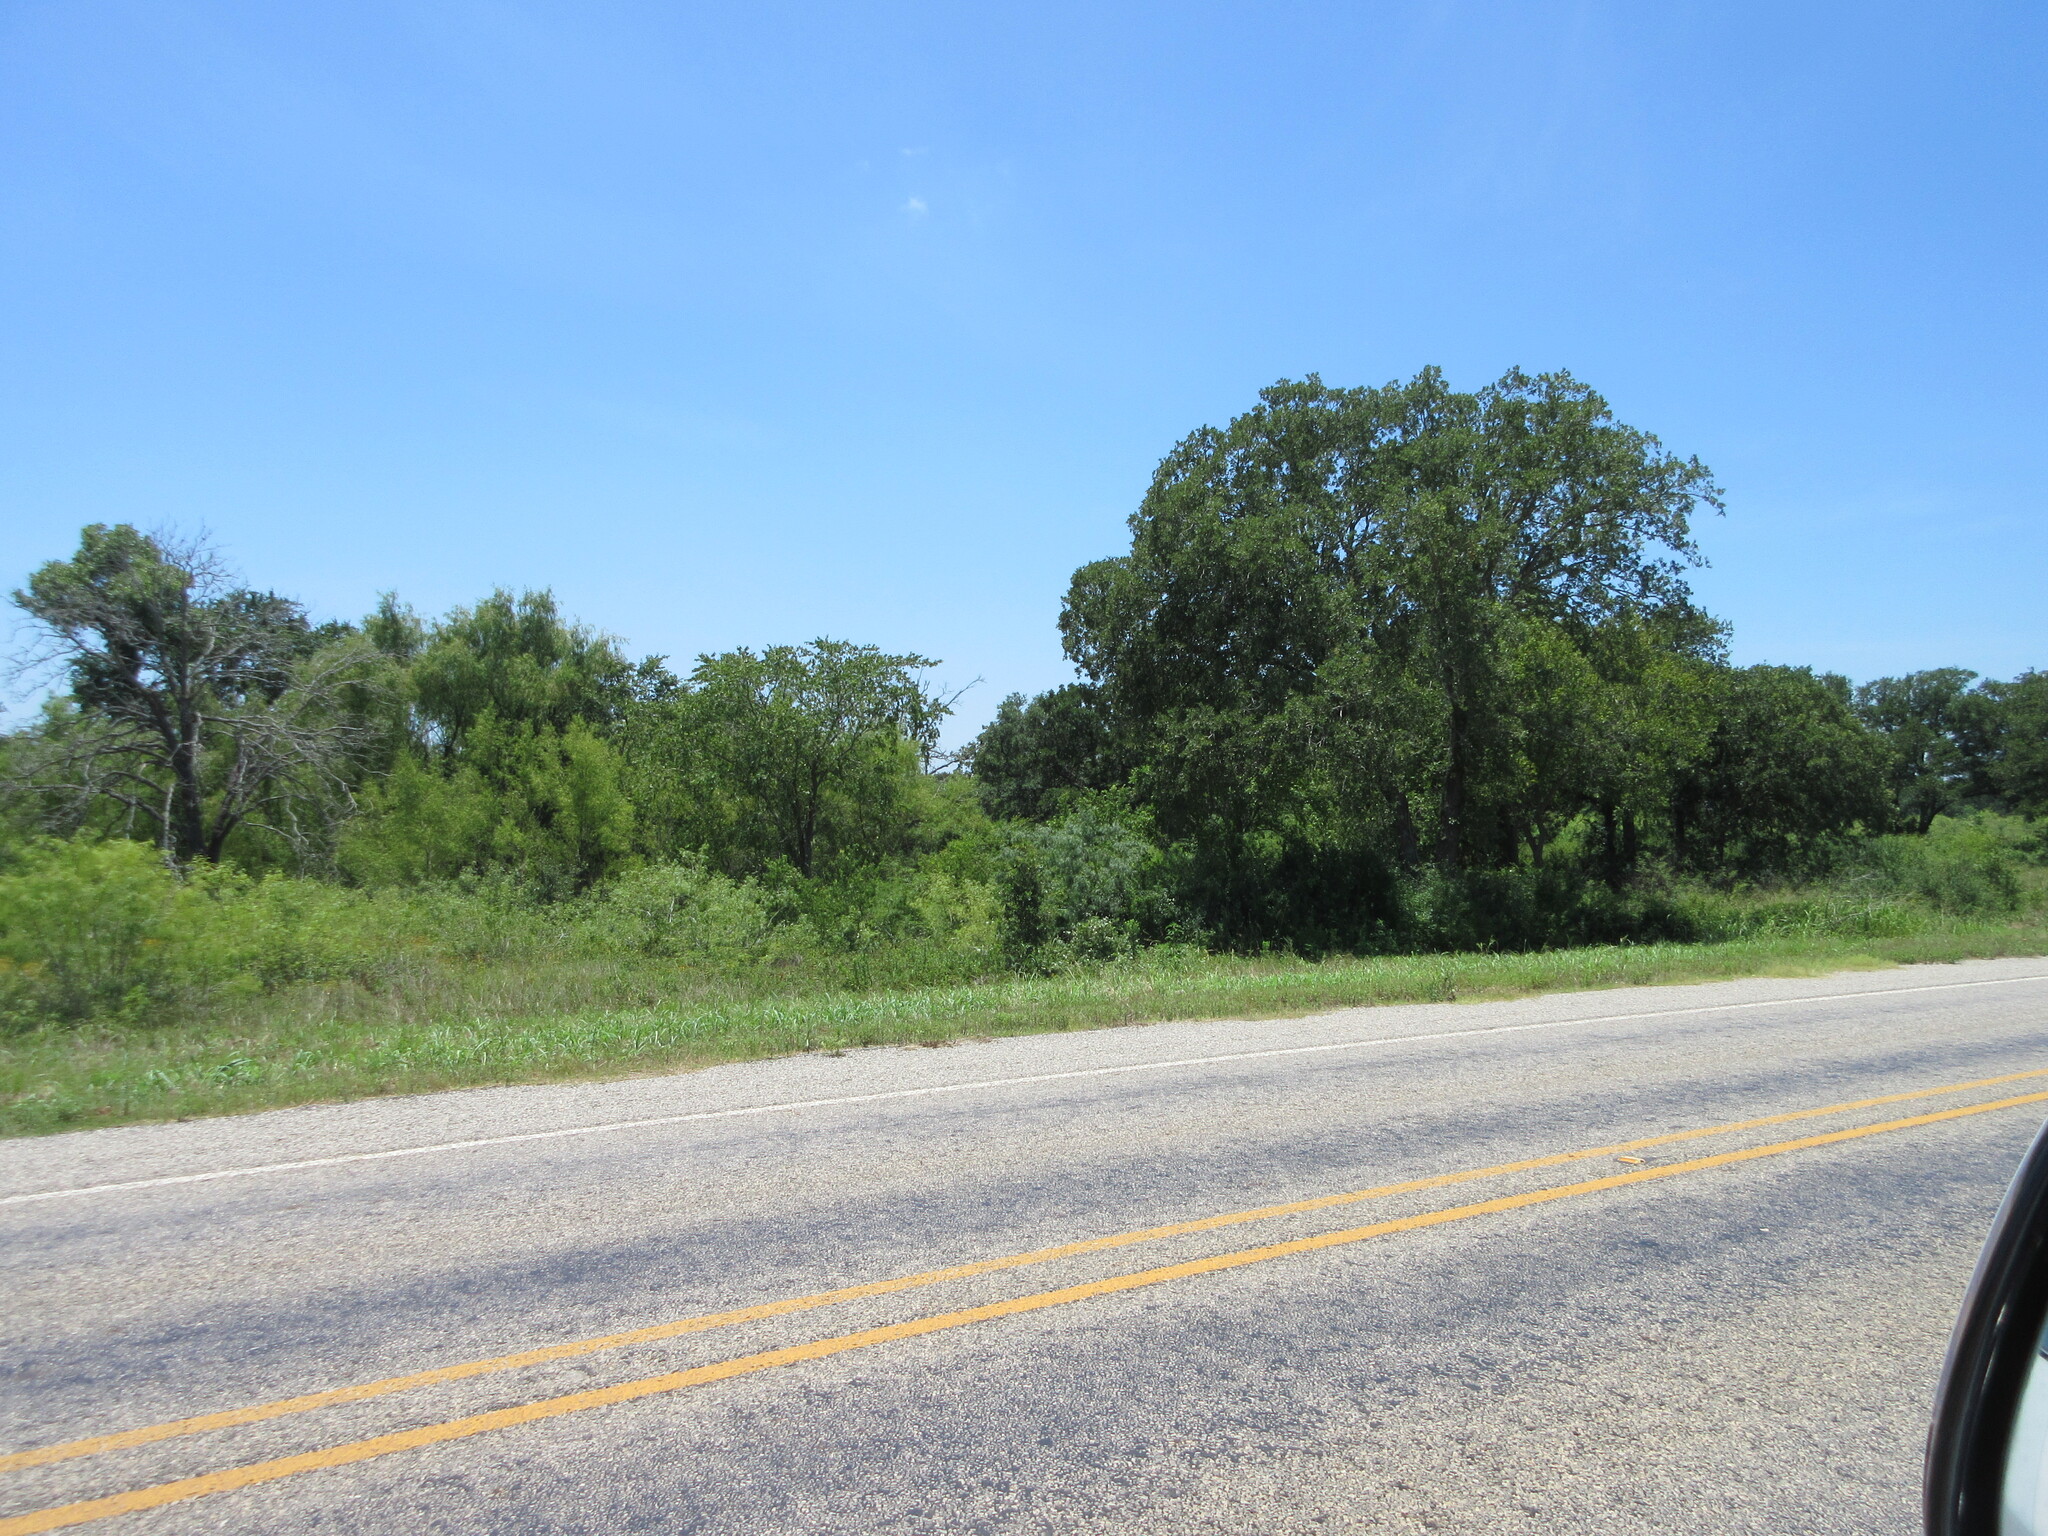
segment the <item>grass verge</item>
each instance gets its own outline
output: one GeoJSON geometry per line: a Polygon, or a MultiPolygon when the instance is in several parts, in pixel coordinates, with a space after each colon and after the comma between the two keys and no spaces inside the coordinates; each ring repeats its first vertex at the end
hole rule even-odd
{"type": "Polygon", "coordinates": [[[261,1015],[160,1028],[44,1029],[0,1039],[0,1135],[25,1135],[448,1088],[640,1075],[799,1052],[885,1045],[943,1045],[956,1040],[1198,1018],[1291,1016],[1348,1006],[1504,998],[1544,993],[1767,976],[1802,976],[1903,964],[2048,954],[2048,923],[1973,925],[1892,938],[1774,937],[1705,944],[1601,947],[1525,954],[1448,954],[1309,961],[1156,951],[1127,961],[1046,977],[1003,977],[953,985],[760,994],[757,986],[705,989],[665,1002],[521,1015],[373,1020],[323,1007],[317,989],[276,999],[261,1015]]]}

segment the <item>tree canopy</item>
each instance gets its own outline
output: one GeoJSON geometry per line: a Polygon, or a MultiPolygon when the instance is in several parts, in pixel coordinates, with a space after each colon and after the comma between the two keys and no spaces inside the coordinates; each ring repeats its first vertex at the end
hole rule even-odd
{"type": "Polygon", "coordinates": [[[1207,863],[1224,870],[1272,840],[1412,868],[1425,856],[1447,872],[1542,857],[1553,839],[1589,805],[1642,811],[1666,785],[1659,764],[1699,723],[1688,700],[1719,655],[1723,629],[1694,606],[1683,573],[1697,558],[1690,523],[1721,503],[1709,471],[1614,418],[1601,396],[1567,375],[1510,374],[1478,392],[1454,392],[1435,369],[1381,388],[1332,389],[1313,377],[1263,390],[1259,405],[1224,428],[1194,432],[1166,457],[1132,523],[1131,552],[1077,571],[1061,618],[1064,638],[1143,797],[1169,835],[1201,845],[1207,863]]]}
{"type": "Polygon", "coordinates": [[[829,858],[881,848],[910,811],[906,797],[923,762],[934,750],[949,706],[926,688],[917,674],[935,663],[915,654],[894,655],[872,646],[822,638],[805,645],[744,649],[702,657],[672,709],[668,743],[707,798],[727,811],[725,844],[762,860],[782,859],[804,877],[829,858]]]}

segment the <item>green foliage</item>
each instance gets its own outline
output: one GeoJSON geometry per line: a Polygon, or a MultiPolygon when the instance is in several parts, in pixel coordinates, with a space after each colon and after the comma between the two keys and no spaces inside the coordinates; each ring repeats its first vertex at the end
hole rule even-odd
{"type": "Polygon", "coordinates": [[[2035,903],[2038,887],[2029,869],[2041,859],[2040,831],[2015,818],[1982,812],[1970,816],[1937,818],[1923,837],[1893,836],[1871,839],[1857,851],[1856,864],[1869,871],[1884,888],[1916,898],[1940,913],[1962,916],[2009,916],[2035,903]]]}
{"type": "Polygon", "coordinates": [[[599,949],[672,959],[727,961],[758,956],[767,948],[777,926],[762,892],[753,885],[734,881],[707,869],[701,859],[642,866],[625,872],[597,890],[587,902],[581,926],[584,939],[599,949]]]}
{"type": "Polygon", "coordinates": [[[521,872],[543,893],[555,896],[586,889],[631,858],[633,839],[633,808],[623,790],[617,753],[582,720],[572,718],[566,726],[505,722],[486,712],[472,727],[465,760],[497,794],[498,816],[489,834],[488,855],[496,865],[521,872]]]}
{"type": "Polygon", "coordinates": [[[1632,684],[1645,653],[1709,656],[1720,631],[1693,608],[1679,571],[1694,557],[1688,518],[1718,494],[1703,466],[1667,455],[1652,437],[1614,422],[1602,398],[1566,375],[1510,375],[1476,394],[1452,392],[1434,369],[1402,385],[1338,391],[1315,379],[1275,385],[1226,429],[1195,432],[1166,458],[1132,523],[1132,552],[1078,571],[1061,620],[1069,653],[1100,692],[1141,766],[1134,780],[1169,838],[1229,843],[1308,814],[1353,845],[1407,865],[1426,841],[1446,869],[1510,862],[1534,820],[1557,821],[1561,800],[1595,795],[1592,752],[1561,750],[1559,723],[1579,718],[1595,693],[1632,684]],[[1602,643],[1618,627],[1638,637],[1634,646],[1602,643]]]}
{"type": "Polygon", "coordinates": [[[1679,901],[1652,885],[1640,883],[1617,889],[1574,868],[1555,865],[1447,872],[1430,869],[1408,887],[1400,920],[1399,945],[1404,949],[1431,951],[1494,950],[1516,952],[1621,943],[1691,942],[1703,936],[1700,925],[1679,901]]]}
{"type": "MultiPolygon", "coordinates": [[[[1601,878],[1617,889],[1642,856],[1643,829],[1666,818],[1678,772],[1703,749],[1714,722],[1721,627],[1694,607],[1681,574],[1696,559],[1689,520],[1720,502],[1708,470],[1614,420],[1600,396],[1566,375],[1510,375],[1477,393],[1458,393],[1428,369],[1407,383],[1352,391],[1283,381],[1226,428],[1195,432],[1166,458],[1132,523],[1131,553],[1078,571],[1061,620],[1069,654],[1090,681],[1085,693],[1011,706],[979,744],[974,764],[992,808],[1038,816],[1077,775],[1112,763],[1167,845],[1182,903],[1220,942],[1370,949],[1399,941],[1403,886],[1433,865],[1443,892],[1481,890],[1464,874],[1495,871],[1505,892],[1524,860],[1539,867],[1584,816],[1599,818],[1601,878]]],[[[1430,909],[1514,907],[1520,899],[1443,896],[1430,909]]],[[[1568,871],[1528,884],[1546,891],[1578,887],[1568,871]]]]}
{"type": "Polygon", "coordinates": [[[31,620],[36,638],[22,662],[63,667],[70,693],[47,709],[37,727],[14,738],[6,762],[14,795],[34,803],[46,828],[140,831],[177,862],[220,861],[233,838],[259,832],[304,857],[318,858],[330,823],[346,804],[347,789],[382,737],[389,666],[347,625],[312,626],[294,601],[236,585],[204,544],[172,545],[122,524],[84,528],[76,555],[41,565],[12,600],[31,620]]]}
{"type": "Polygon", "coordinates": [[[1111,733],[1096,691],[1085,685],[1068,685],[1027,701],[1019,693],[1007,696],[973,745],[970,755],[973,777],[989,815],[1001,819],[1048,820],[1090,792],[1110,788],[1120,777],[1113,766],[1111,733]]]}
{"type": "Polygon", "coordinates": [[[1169,847],[1164,866],[1165,886],[1184,916],[1184,927],[1224,947],[1249,951],[1278,946],[1306,954],[1383,952],[1398,945],[1403,877],[1371,848],[1336,839],[1316,840],[1316,828],[1297,825],[1274,830],[1257,828],[1234,835],[1225,827],[1169,847]]]}
{"type": "Polygon", "coordinates": [[[1999,717],[1996,726],[1997,755],[1988,772],[1993,785],[2009,806],[2028,816],[2048,818],[2048,672],[2030,671],[2010,683],[1992,685],[1989,691],[1997,702],[1999,717]]]}
{"type": "Polygon", "coordinates": [[[1926,834],[1936,817],[1953,807],[1966,791],[1975,765],[1962,737],[1972,701],[1970,686],[1977,674],[1961,668],[1938,668],[1894,678],[1880,678],[1855,689],[1855,713],[1890,747],[1892,758],[1889,775],[1899,823],[1915,832],[1926,834]]]}
{"type": "Polygon", "coordinates": [[[357,818],[344,830],[338,853],[339,867],[354,881],[373,887],[421,884],[449,879],[488,867],[491,833],[498,820],[499,801],[476,768],[463,763],[443,772],[409,754],[399,757],[386,777],[364,789],[357,818]]]}
{"type": "Polygon", "coordinates": [[[1177,914],[1162,877],[1164,865],[1159,850],[1127,810],[1112,802],[1087,802],[1050,824],[1015,826],[998,843],[993,857],[1002,893],[1003,940],[1010,955],[1022,964],[1041,965],[1077,959],[1100,959],[1131,952],[1139,942],[1169,936],[1177,914]]]}
{"type": "MultiPolygon", "coordinates": [[[[1791,667],[1729,667],[1722,627],[1691,603],[1692,516],[1720,505],[1709,472],[1613,419],[1601,397],[1566,375],[1508,376],[1469,395],[1428,371],[1376,390],[1281,382],[1226,428],[1194,432],[1165,459],[1132,523],[1130,552],[1076,572],[1060,625],[1083,682],[1002,704],[953,773],[931,771],[949,702],[925,684],[928,659],[835,640],[701,656],[687,681],[561,613],[549,592],[501,592],[428,623],[388,594],[361,626],[312,624],[296,603],[228,581],[211,552],[97,524],[15,596],[69,687],[0,745],[0,1019],[15,1031],[115,1029],[261,1013],[271,995],[373,1011],[380,996],[553,999],[549,1006],[645,1006],[680,987],[820,991],[965,984],[1004,968],[1036,974],[1167,962],[1180,945],[1312,956],[1711,941],[1889,942],[1970,925],[2025,924],[2042,910],[2048,810],[2048,673],[1999,682],[1944,668],[1864,685],[1791,667]]],[[[236,1055],[205,1068],[215,1088],[257,1082],[265,1064],[236,1055]]]]}
{"type": "Polygon", "coordinates": [[[1682,866],[1701,871],[1727,870],[1743,876],[1824,869],[1851,831],[1882,829],[1890,815],[1885,744],[1862,727],[1847,704],[1846,689],[1803,668],[1756,666],[1720,675],[1715,723],[1702,757],[1682,772],[1673,798],[1674,854],[1682,866]]]}
{"type": "Polygon", "coordinates": [[[367,977],[388,962],[391,934],[409,927],[400,909],[378,910],[358,895],[313,881],[277,876],[255,879],[229,868],[200,865],[176,872],[149,846],[127,840],[41,839],[20,850],[0,878],[0,1019],[17,1028],[43,1021],[98,1021],[138,1025],[168,1023],[195,1004],[310,979],[367,977]]]}
{"type": "Polygon", "coordinates": [[[991,884],[951,874],[942,868],[932,868],[919,872],[906,896],[916,936],[952,952],[984,958],[993,957],[1001,941],[1002,909],[998,892],[991,884]]]}
{"type": "Polygon", "coordinates": [[[460,751],[470,731],[487,716],[504,725],[535,726],[565,732],[576,721],[599,729],[616,721],[639,694],[636,685],[659,673],[658,659],[643,664],[638,674],[610,637],[562,619],[551,591],[528,591],[515,597],[501,588],[471,609],[458,608],[427,632],[388,595],[369,626],[381,645],[409,660],[409,679],[418,710],[437,744],[447,751],[460,751]]]}
{"type": "Polygon", "coordinates": [[[545,900],[520,867],[413,886],[361,891],[279,874],[255,879],[229,868],[201,865],[176,873],[148,846],[130,841],[40,839],[17,849],[0,878],[0,1022],[17,1029],[40,1025],[157,1026],[177,1024],[299,984],[348,985],[374,994],[419,975],[459,977],[469,965],[556,968],[611,961],[678,967],[724,972],[795,966],[812,975],[840,974],[840,956],[860,958],[856,973],[937,982],[998,964],[1000,907],[993,886],[951,867],[901,867],[837,885],[733,880],[696,859],[630,866],[573,900],[545,900]]]}
{"type": "Polygon", "coordinates": [[[578,718],[561,729],[535,722],[503,722],[487,711],[470,724],[461,758],[441,770],[408,757],[365,796],[364,811],[345,838],[339,855],[342,867],[365,885],[407,884],[496,871],[514,876],[542,896],[562,896],[586,889],[632,859],[634,809],[625,791],[617,752],[578,718]]]}
{"type": "Polygon", "coordinates": [[[1897,826],[1925,834],[1939,815],[1967,808],[2008,811],[2033,816],[2048,814],[2048,674],[2029,672],[2007,683],[1988,679],[1969,686],[1977,674],[1956,667],[1875,680],[1855,691],[1858,716],[1890,746],[1897,826]]]}
{"type": "Polygon", "coordinates": [[[98,1014],[135,1018],[177,989],[179,965],[171,944],[187,926],[195,894],[180,883],[153,849],[136,842],[69,842],[49,840],[30,845],[0,878],[0,1008],[9,1022],[18,1024],[40,1015],[73,1020],[98,1014]]]}
{"type": "Polygon", "coordinates": [[[786,963],[793,956],[848,956],[914,950],[928,954],[944,969],[956,962],[979,965],[993,962],[1000,935],[1001,910],[991,863],[984,857],[961,857],[965,847],[957,842],[941,854],[913,863],[899,862],[842,870],[834,880],[805,880],[786,864],[771,866],[759,883],[784,928],[775,947],[786,963]]]}
{"type": "Polygon", "coordinates": [[[1978,923],[2020,920],[2048,908],[2048,871],[2044,871],[2043,829],[2011,816],[1981,812],[1935,818],[1926,834],[1879,835],[1846,847],[1827,878],[1818,882],[1690,888],[1677,901],[1700,939],[1709,941],[1754,938],[1896,938],[1924,932],[1943,922],[1978,923]]]}
{"type": "Polygon", "coordinates": [[[1694,889],[1684,893],[1677,905],[1692,926],[1695,942],[1723,942],[1753,940],[1791,940],[1796,941],[1896,939],[1926,932],[1930,926],[1927,910],[1880,888],[1798,887],[1770,889],[1694,889]]]}
{"type": "Polygon", "coordinates": [[[693,845],[710,849],[735,872],[761,869],[779,858],[803,876],[915,853],[920,814],[938,808],[924,792],[922,761],[950,707],[924,687],[916,674],[935,663],[916,655],[890,655],[872,647],[822,638],[808,645],[744,649],[701,658],[686,691],[645,711],[631,732],[631,749],[641,781],[667,779],[693,845]]]}

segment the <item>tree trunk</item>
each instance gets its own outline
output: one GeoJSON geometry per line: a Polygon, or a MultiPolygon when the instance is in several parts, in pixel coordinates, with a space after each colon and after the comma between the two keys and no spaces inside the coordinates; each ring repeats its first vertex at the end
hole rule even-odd
{"type": "Polygon", "coordinates": [[[172,754],[170,765],[173,776],[170,837],[171,852],[175,861],[182,865],[207,855],[203,784],[201,780],[201,749],[196,731],[185,735],[172,754]]]}
{"type": "Polygon", "coordinates": [[[1395,815],[1398,855],[1403,871],[1412,874],[1420,864],[1419,836],[1414,820],[1410,799],[1406,791],[1401,791],[1395,797],[1395,815]]]}
{"type": "Polygon", "coordinates": [[[1441,797],[1442,812],[1439,830],[1437,856],[1439,864],[1448,872],[1457,869],[1463,853],[1462,835],[1468,792],[1465,736],[1468,721],[1465,709],[1454,706],[1450,711],[1447,767],[1441,797]]]}

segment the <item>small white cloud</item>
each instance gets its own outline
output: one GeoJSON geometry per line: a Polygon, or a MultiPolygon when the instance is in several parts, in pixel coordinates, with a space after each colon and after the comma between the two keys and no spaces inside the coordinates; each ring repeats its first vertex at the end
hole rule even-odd
{"type": "Polygon", "coordinates": [[[906,157],[920,156],[929,152],[925,147],[906,147],[899,150],[900,154],[906,157]]]}
{"type": "Polygon", "coordinates": [[[902,211],[913,217],[924,216],[928,211],[928,207],[923,199],[912,196],[902,206],[902,211]]]}

